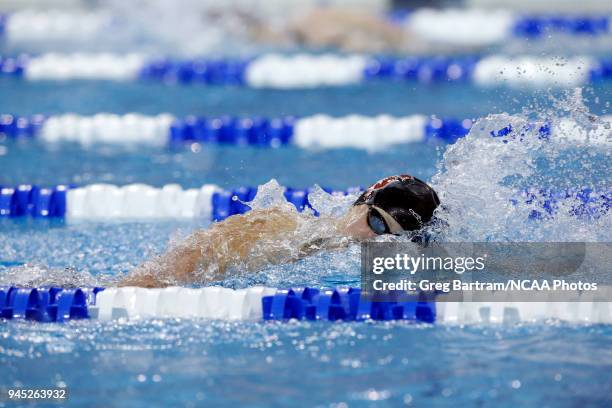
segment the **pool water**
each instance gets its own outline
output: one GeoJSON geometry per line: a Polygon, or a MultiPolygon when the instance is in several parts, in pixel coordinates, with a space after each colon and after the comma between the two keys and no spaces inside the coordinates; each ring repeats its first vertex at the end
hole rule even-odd
{"type": "MultiPolygon", "coordinates": [[[[223,115],[258,115],[266,117],[289,115],[303,116],[323,113],[334,116],[354,114],[371,115],[386,114],[399,116],[413,114],[437,115],[438,117],[477,118],[489,113],[535,111],[550,107],[552,97],[561,98],[568,90],[555,88],[539,89],[499,87],[477,87],[468,83],[439,83],[425,84],[408,81],[373,81],[354,86],[291,90],[254,89],[248,87],[184,85],[140,82],[70,81],[23,81],[8,77],[0,77],[0,112],[23,115],[38,114],[60,114],[71,112],[86,115],[91,115],[102,112],[123,113],[135,112],[151,115],[167,112],[180,117],[188,115],[218,116],[223,115]]],[[[612,95],[612,82],[602,81],[584,88],[585,103],[591,112],[598,115],[609,112],[612,95]]]]}
{"type": "Polygon", "coordinates": [[[247,147],[241,148],[210,145],[195,145],[191,147],[172,149],[158,149],[146,147],[131,148],[108,146],[97,146],[87,149],[69,143],[51,148],[32,141],[10,141],[4,145],[8,153],[0,157],[3,167],[12,171],[0,173],[0,185],[10,185],[20,183],[51,185],[63,183],[82,185],[101,182],[105,183],[124,184],[139,182],[159,186],[170,183],[179,183],[185,188],[199,187],[207,183],[213,183],[225,188],[234,188],[240,186],[256,186],[275,178],[283,185],[303,188],[318,184],[325,187],[340,189],[367,184],[386,175],[401,171],[426,179],[434,175],[436,158],[442,153],[444,146],[436,143],[401,145],[388,150],[372,153],[355,149],[337,149],[318,152],[291,147],[272,149],[247,147]],[[39,165],[23,165],[23,163],[36,163],[46,163],[44,172],[39,165]]]}
{"type": "Polygon", "coordinates": [[[104,406],[146,407],[151,406],[273,406],[277,407],[296,406],[380,406],[483,406],[487,407],[546,406],[564,407],[609,405],[612,328],[608,326],[573,327],[553,323],[512,327],[447,327],[393,323],[235,323],[202,321],[154,320],[146,322],[95,323],[73,322],[66,325],[42,325],[16,322],[2,325],[3,387],[66,385],[70,388],[69,401],[72,406],[96,405],[104,401],[104,406]]]}
{"type": "MultiPolygon", "coordinates": [[[[612,402],[612,327],[603,325],[568,325],[553,321],[512,326],[467,327],[401,323],[243,322],[169,319],[144,321],[75,321],[63,325],[13,321],[0,323],[0,389],[68,386],[70,406],[311,406],[332,407],[361,406],[609,406],[612,402]]],[[[379,152],[345,149],[317,151],[291,147],[275,149],[197,145],[175,148],[51,145],[29,140],[0,142],[0,185],[35,184],[147,183],[158,186],[173,182],[189,188],[212,182],[226,188],[261,185],[274,178],[282,185],[304,188],[315,184],[336,189],[366,185],[388,174],[409,173],[434,183],[459,210],[447,215],[465,228],[451,229],[448,236],[461,240],[512,239],[610,241],[610,213],[597,219],[562,217],[537,223],[527,221],[528,208],[507,209],[499,204],[508,202],[504,186],[591,187],[610,192],[610,145],[575,144],[570,146],[531,141],[530,147],[492,142],[476,131],[453,147],[435,143],[398,145],[379,152]]],[[[216,88],[94,82],[70,83],[26,83],[0,79],[0,112],[27,114],[125,112],[217,115],[228,114],[275,116],[281,115],[414,114],[482,118],[492,113],[511,112],[512,116],[489,119],[496,127],[520,116],[567,115],[572,103],[559,106],[567,91],[477,89],[468,85],[424,85],[371,83],[354,87],[300,91],[260,91],[243,88],[216,88]]],[[[131,269],[197,228],[206,228],[210,220],[103,221],[67,222],[60,220],[0,219],[0,283],[33,286],[52,283],[68,285],[111,285],[131,269]]],[[[316,255],[293,264],[270,267],[248,276],[237,271],[219,284],[233,289],[261,284],[275,287],[359,285],[359,247],[344,250],[316,255]]],[[[583,107],[596,116],[609,113],[612,84],[604,83],[583,91],[583,107]]],[[[13,405],[0,399],[0,407],[13,405]]]]}

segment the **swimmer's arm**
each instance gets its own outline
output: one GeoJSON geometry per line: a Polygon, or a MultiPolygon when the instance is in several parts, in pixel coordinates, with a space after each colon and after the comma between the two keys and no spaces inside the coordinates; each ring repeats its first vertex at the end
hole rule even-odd
{"type": "Polygon", "coordinates": [[[139,273],[137,268],[135,269],[125,278],[117,285],[120,287],[130,287],[153,288],[161,288],[170,286],[169,282],[154,275],[150,273],[139,273]]]}
{"type": "MultiPolygon", "coordinates": [[[[208,230],[194,232],[179,245],[171,248],[164,254],[144,263],[135,269],[118,286],[163,287],[179,284],[185,284],[197,282],[203,284],[213,280],[223,278],[226,270],[230,265],[242,262],[251,265],[253,270],[269,262],[267,253],[263,253],[258,256],[250,255],[250,250],[259,240],[277,237],[284,233],[292,231],[296,228],[296,219],[294,214],[277,209],[254,210],[244,215],[237,215],[215,224],[208,230]],[[210,265],[214,266],[214,275],[208,276],[198,276],[196,272],[200,269],[205,269],[210,265]]],[[[276,249],[270,248],[271,253],[276,249]]]]}
{"type": "Polygon", "coordinates": [[[178,246],[173,247],[164,254],[153,259],[145,262],[130,272],[128,276],[118,285],[121,286],[133,286],[149,288],[164,287],[179,283],[193,282],[193,274],[202,258],[201,247],[197,244],[199,239],[202,239],[202,232],[194,233],[178,246]]]}

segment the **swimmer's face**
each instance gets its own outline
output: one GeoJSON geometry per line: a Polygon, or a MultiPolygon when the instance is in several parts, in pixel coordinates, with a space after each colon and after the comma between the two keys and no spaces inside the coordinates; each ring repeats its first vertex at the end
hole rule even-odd
{"type": "Polygon", "coordinates": [[[378,235],[372,231],[367,222],[368,206],[364,205],[358,205],[350,208],[350,209],[343,219],[342,225],[343,233],[348,236],[358,240],[364,240],[376,237],[378,235]]]}

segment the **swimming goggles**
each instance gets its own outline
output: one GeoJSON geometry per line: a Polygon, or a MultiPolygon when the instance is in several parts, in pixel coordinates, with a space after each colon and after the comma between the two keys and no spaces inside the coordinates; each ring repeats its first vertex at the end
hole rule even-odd
{"type": "Polygon", "coordinates": [[[403,229],[399,223],[389,214],[385,211],[378,207],[373,205],[368,205],[367,219],[367,223],[370,229],[377,235],[392,234],[399,234],[403,229]]]}

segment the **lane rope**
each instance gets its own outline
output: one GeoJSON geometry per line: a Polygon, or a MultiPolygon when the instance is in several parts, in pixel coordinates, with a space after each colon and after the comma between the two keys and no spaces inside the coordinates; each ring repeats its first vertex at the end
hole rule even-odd
{"type": "MultiPolygon", "coordinates": [[[[244,203],[252,201],[259,187],[240,187],[232,189],[223,189],[210,183],[198,188],[183,189],[179,184],[169,184],[159,188],[144,184],[133,184],[122,186],[107,184],[93,184],[79,187],[64,185],[49,187],[22,184],[17,186],[0,186],[0,218],[5,217],[64,218],[68,220],[126,218],[124,219],[202,218],[214,221],[220,221],[233,215],[246,213],[251,208],[244,203]]],[[[612,193],[583,188],[584,189],[530,189],[519,191],[511,201],[515,205],[519,203],[532,204],[534,208],[528,217],[532,219],[541,219],[555,215],[559,209],[559,204],[566,200],[572,200],[571,214],[578,217],[597,218],[606,214],[610,208],[612,193]]],[[[313,210],[308,197],[314,188],[300,188],[284,187],[284,196],[287,201],[295,206],[298,211],[313,210]]],[[[342,196],[359,193],[364,188],[359,186],[341,190],[323,189],[326,193],[342,196]]]]}
{"type": "MultiPolygon", "coordinates": [[[[526,38],[532,40],[543,39],[549,36],[565,36],[573,39],[586,38],[592,39],[605,38],[611,34],[610,16],[604,15],[525,14],[519,14],[506,10],[444,8],[440,9],[422,8],[412,11],[393,11],[387,14],[387,18],[397,27],[401,27],[421,40],[444,44],[462,46],[494,46],[526,38]]],[[[105,10],[84,11],[64,10],[42,10],[17,10],[11,14],[0,15],[0,35],[11,49],[33,48],[44,49],[72,46],[76,48],[92,41],[115,35],[119,32],[117,39],[124,43],[132,40],[130,22],[105,10]]],[[[371,12],[380,12],[375,6],[371,12]]],[[[109,44],[105,44],[110,49],[114,48],[109,44]]]]}
{"type": "Polygon", "coordinates": [[[243,321],[287,321],[291,320],[332,321],[402,320],[425,323],[458,324],[504,324],[555,319],[573,323],[612,324],[612,302],[604,301],[586,293],[575,293],[565,302],[508,302],[503,299],[504,294],[498,294],[498,301],[484,302],[452,302],[436,301],[436,295],[421,292],[404,296],[399,301],[372,302],[362,296],[359,288],[339,287],[330,289],[307,287],[284,289],[257,287],[236,290],[221,287],[148,289],[132,287],[116,288],[60,288],[56,287],[34,288],[0,287],[0,305],[1,317],[11,320],[32,320],[42,322],[63,322],[82,319],[97,319],[103,321],[118,319],[183,318],[198,318],[243,321]]]}
{"type": "MultiPolygon", "coordinates": [[[[95,144],[165,146],[172,147],[193,143],[276,148],[286,146],[293,146],[305,149],[324,149],[353,148],[371,151],[383,150],[391,146],[401,144],[433,142],[453,143],[468,134],[474,125],[473,119],[441,118],[416,114],[400,117],[381,115],[371,117],[360,115],[333,117],[322,114],[297,118],[292,116],[270,118],[262,117],[236,117],[232,116],[208,117],[191,115],[180,119],[168,114],[150,116],[133,113],[122,115],[100,113],[92,116],[69,114],[48,116],[40,115],[22,116],[7,114],[0,115],[0,135],[10,139],[36,139],[47,143],[70,142],[87,146],[95,144]]],[[[531,124],[526,129],[515,129],[510,125],[490,133],[492,137],[509,137],[537,127],[540,138],[569,139],[594,145],[609,143],[610,130],[603,124],[612,122],[612,116],[601,116],[601,125],[587,131],[570,118],[560,119],[552,125],[544,122],[531,124]]]]}
{"type": "Polygon", "coordinates": [[[222,85],[244,85],[255,88],[294,89],[355,85],[372,80],[381,81],[416,81],[422,83],[442,82],[457,83],[471,83],[481,86],[556,86],[567,87],[612,78],[612,59],[577,56],[560,59],[525,55],[521,56],[490,55],[483,57],[380,57],[356,55],[315,54],[268,54],[248,59],[149,60],[139,54],[61,54],[49,53],[36,56],[0,57],[0,74],[24,78],[30,81],[45,80],[49,81],[86,80],[131,81],[139,80],[172,83],[222,85]]]}

